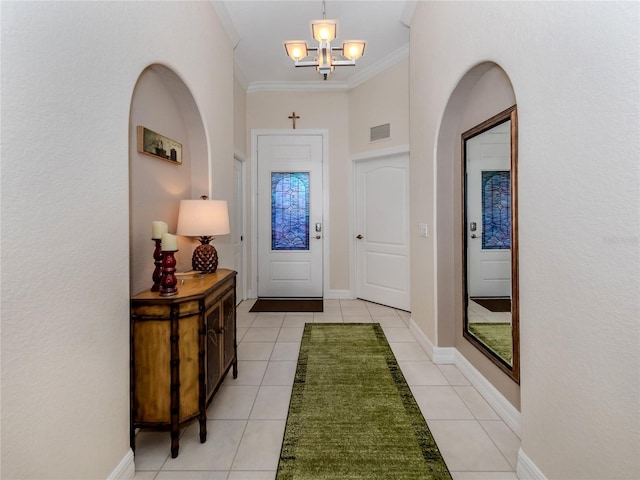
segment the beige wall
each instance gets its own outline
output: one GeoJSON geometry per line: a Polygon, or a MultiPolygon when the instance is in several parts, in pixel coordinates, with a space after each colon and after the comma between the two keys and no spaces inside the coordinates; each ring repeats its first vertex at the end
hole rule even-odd
{"type": "Polygon", "coordinates": [[[409,145],[409,86],[408,82],[409,70],[409,62],[407,58],[354,88],[349,93],[349,120],[350,134],[349,151],[351,155],[393,147],[409,145]],[[370,128],[381,125],[390,123],[391,138],[370,143],[370,128]]]}
{"type": "Polygon", "coordinates": [[[236,152],[242,154],[247,160],[248,158],[247,152],[250,140],[247,137],[247,93],[238,79],[234,77],[234,88],[233,92],[234,104],[233,103],[234,111],[233,121],[234,127],[234,147],[236,152]]]}
{"type": "MultiPolygon", "coordinates": [[[[518,468],[519,478],[580,479],[624,479],[640,477],[638,455],[640,387],[639,326],[640,256],[638,246],[640,190],[638,129],[628,129],[640,123],[638,90],[640,4],[634,3],[418,2],[412,23],[410,56],[412,224],[424,221],[433,226],[442,198],[423,186],[432,184],[446,158],[440,156],[445,145],[457,142],[470,92],[484,71],[477,67],[491,60],[504,69],[514,89],[519,119],[519,179],[521,394],[522,445],[518,468]]],[[[423,240],[412,230],[412,317],[436,345],[450,344],[450,323],[439,317],[438,292],[442,287],[457,291],[455,274],[444,278],[450,284],[443,287],[439,274],[442,266],[440,234],[423,240]]],[[[454,228],[438,219],[436,228],[454,228]]],[[[449,252],[448,262],[454,263],[455,252],[449,252]]]]}
{"type": "MultiPolygon", "coordinates": [[[[213,173],[201,183],[217,197],[231,200],[233,192],[233,66],[233,50],[209,2],[1,2],[2,84],[2,275],[1,282],[2,314],[2,479],[101,479],[134,473],[129,441],[129,313],[130,279],[129,171],[131,144],[130,115],[135,86],[147,65],[162,64],[174,71],[192,94],[207,138],[203,157],[213,173]],[[206,52],[193,46],[212,46],[206,52]]],[[[132,242],[151,243],[147,220],[132,242]]],[[[218,248],[222,261],[233,260],[233,254],[226,256],[223,248],[218,248]]],[[[174,129],[174,123],[162,123],[161,128],[174,129]]]]}

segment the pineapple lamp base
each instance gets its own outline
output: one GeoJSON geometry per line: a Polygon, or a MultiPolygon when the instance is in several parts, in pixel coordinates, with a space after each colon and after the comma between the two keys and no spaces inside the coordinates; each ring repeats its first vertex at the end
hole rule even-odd
{"type": "Polygon", "coordinates": [[[201,244],[195,249],[192,258],[192,270],[199,271],[205,273],[213,273],[217,270],[218,264],[218,257],[217,252],[214,246],[209,243],[214,239],[210,236],[202,236],[200,239],[201,244]]]}

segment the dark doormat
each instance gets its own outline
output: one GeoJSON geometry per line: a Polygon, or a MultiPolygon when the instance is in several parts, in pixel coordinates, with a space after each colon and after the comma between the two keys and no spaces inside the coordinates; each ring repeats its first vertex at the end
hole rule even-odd
{"type": "Polygon", "coordinates": [[[250,310],[250,312],[323,312],[323,302],[322,298],[259,298],[250,310]]]}
{"type": "Polygon", "coordinates": [[[470,299],[488,310],[492,312],[511,312],[511,302],[510,298],[500,297],[482,298],[484,297],[471,297],[470,299]]]}

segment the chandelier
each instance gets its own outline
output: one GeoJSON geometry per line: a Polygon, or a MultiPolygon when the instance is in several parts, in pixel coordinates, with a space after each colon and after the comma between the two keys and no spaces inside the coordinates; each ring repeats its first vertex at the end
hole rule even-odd
{"type": "Polygon", "coordinates": [[[352,40],[343,42],[342,47],[331,47],[330,43],[337,37],[337,20],[326,20],[325,7],[325,1],[322,1],[323,15],[322,20],[310,21],[312,36],[318,43],[318,47],[309,47],[304,40],[290,40],[284,42],[287,55],[293,60],[296,67],[305,67],[314,66],[326,81],[328,74],[332,73],[336,66],[351,66],[356,64],[356,60],[364,54],[366,42],[362,40],[352,40]]]}

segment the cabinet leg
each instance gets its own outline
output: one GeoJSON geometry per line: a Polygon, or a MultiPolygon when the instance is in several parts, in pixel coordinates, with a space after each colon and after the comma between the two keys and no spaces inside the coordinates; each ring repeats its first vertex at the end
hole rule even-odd
{"type": "Polygon", "coordinates": [[[206,422],[206,418],[202,419],[202,417],[199,421],[200,425],[200,440],[201,444],[206,442],[207,434],[206,422]]]}
{"type": "Polygon", "coordinates": [[[172,429],[171,434],[171,457],[174,458],[178,457],[179,445],[179,435],[177,431],[175,433],[172,429]]]}
{"type": "Polygon", "coordinates": [[[237,357],[236,357],[233,362],[233,378],[236,379],[238,375],[237,357]]]}

